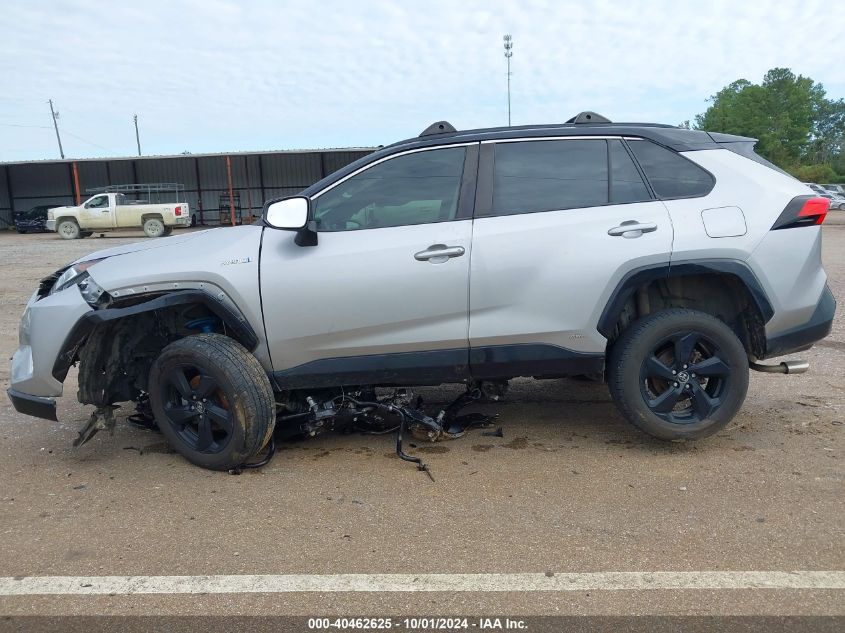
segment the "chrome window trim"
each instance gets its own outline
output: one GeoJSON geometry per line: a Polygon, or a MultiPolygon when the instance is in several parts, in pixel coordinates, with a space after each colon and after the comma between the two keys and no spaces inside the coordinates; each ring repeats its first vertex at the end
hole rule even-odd
{"type": "Polygon", "coordinates": [[[316,200],[321,196],[349,179],[373,167],[382,163],[402,156],[420,152],[459,147],[467,147],[478,144],[478,141],[440,145],[428,147],[410,149],[386,156],[364,166],[333,183],[317,193],[311,196],[311,200],[316,200]]]}
{"type": "Polygon", "coordinates": [[[620,135],[594,135],[592,136],[558,136],[536,137],[502,138],[504,139],[486,139],[479,142],[482,144],[493,144],[519,142],[544,141],[571,140],[618,140],[624,138],[620,135]]]}

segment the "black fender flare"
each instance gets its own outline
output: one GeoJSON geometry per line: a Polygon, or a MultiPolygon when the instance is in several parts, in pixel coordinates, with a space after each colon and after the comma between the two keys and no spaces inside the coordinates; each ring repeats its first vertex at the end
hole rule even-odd
{"type": "Polygon", "coordinates": [[[765,323],[769,321],[774,314],[774,310],[762,285],[748,264],[740,260],[728,259],[710,259],[706,260],[691,260],[661,263],[633,269],[622,278],[612,293],[598,321],[597,330],[606,338],[610,337],[624,307],[639,287],[654,280],[705,274],[714,274],[729,275],[738,279],[749,293],[765,323]]]}
{"type": "Polygon", "coordinates": [[[205,306],[225,324],[229,334],[251,352],[255,350],[259,343],[258,335],[240,311],[229,307],[203,290],[193,289],[187,289],[165,293],[144,302],[125,307],[106,308],[97,310],[91,310],[82,317],[67,336],[55,361],[52,372],[53,377],[63,382],[79,350],[91,332],[100,324],[148,312],[152,312],[179,305],[198,304],[205,306]]]}

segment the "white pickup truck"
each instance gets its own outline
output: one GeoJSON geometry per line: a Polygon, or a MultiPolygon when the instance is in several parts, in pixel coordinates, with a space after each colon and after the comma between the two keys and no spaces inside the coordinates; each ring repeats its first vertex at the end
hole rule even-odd
{"type": "Polygon", "coordinates": [[[79,206],[69,206],[53,208],[48,211],[46,226],[48,230],[57,232],[63,239],[76,239],[89,236],[94,233],[129,228],[142,228],[148,237],[160,237],[170,235],[174,227],[190,226],[191,220],[189,205],[183,202],[177,202],[161,204],[130,203],[122,193],[101,193],[91,197],[79,206]]]}

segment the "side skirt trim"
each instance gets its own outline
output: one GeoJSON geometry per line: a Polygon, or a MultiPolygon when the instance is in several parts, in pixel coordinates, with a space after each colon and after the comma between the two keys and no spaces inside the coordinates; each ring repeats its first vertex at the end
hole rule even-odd
{"type": "Polygon", "coordinates": [[[505,379],[519,376],[536,377],[553,377],[577,374],[594,374],[604,371],[604,355],[578,352],[553,345],[537,344],[506,345],[370,355],[322,359],[272,373],[272,377],[277,390],[332,387],[347,385],[379,385],[384,386],[435,385],[445,383],[458,383],[473,379],[505,379]]]}

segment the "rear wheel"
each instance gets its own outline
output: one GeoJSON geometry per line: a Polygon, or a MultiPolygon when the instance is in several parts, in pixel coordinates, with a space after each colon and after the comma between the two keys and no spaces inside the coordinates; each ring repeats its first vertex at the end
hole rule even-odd
{"type": "Polygon", "coordinates": [[[711,435],[728,424],[742,405],[748,388],[748,361],[744,347],[732,330],[722,321],[705,313],[684,309],[671,309],[652,314],[631,325],[616,342],[610,355],[608,368],[610,392],[617,406],[628,421],[647,433],[665,440],[696,439],[711,435]]]}
{"type": "Polygon", "coordinates": [[[85,238],[89,237],[93,235],[93,232],[91,231],[84,231],[80,232],[80,238],[85,238]]]}
{"type": "Polygon", "coordinates": [[[192,463],[212,470],[227,470],[241,465],[263,448],[270,438],[275,424],[275,402],[268,376],[255,357],[234,340],[220,334],[200,334],[181,339],[167,346],[152,365],[149,381],[150,404],[159,427],[172,447],[192,463]]]}
{"type": "Polygon", "coordinates": [[[67,219],[59,222],[57,226],[57,234],[64,239],[78,239],[80,236],[80,229],[75,220],[67,219]]]}
{"type": "Polygon", "coordinates": [[[155,238],[164,236],[165,226],[162,220],[157,218],[147,218],[143,224],[143,230],[147,237],[155,238]]]}

